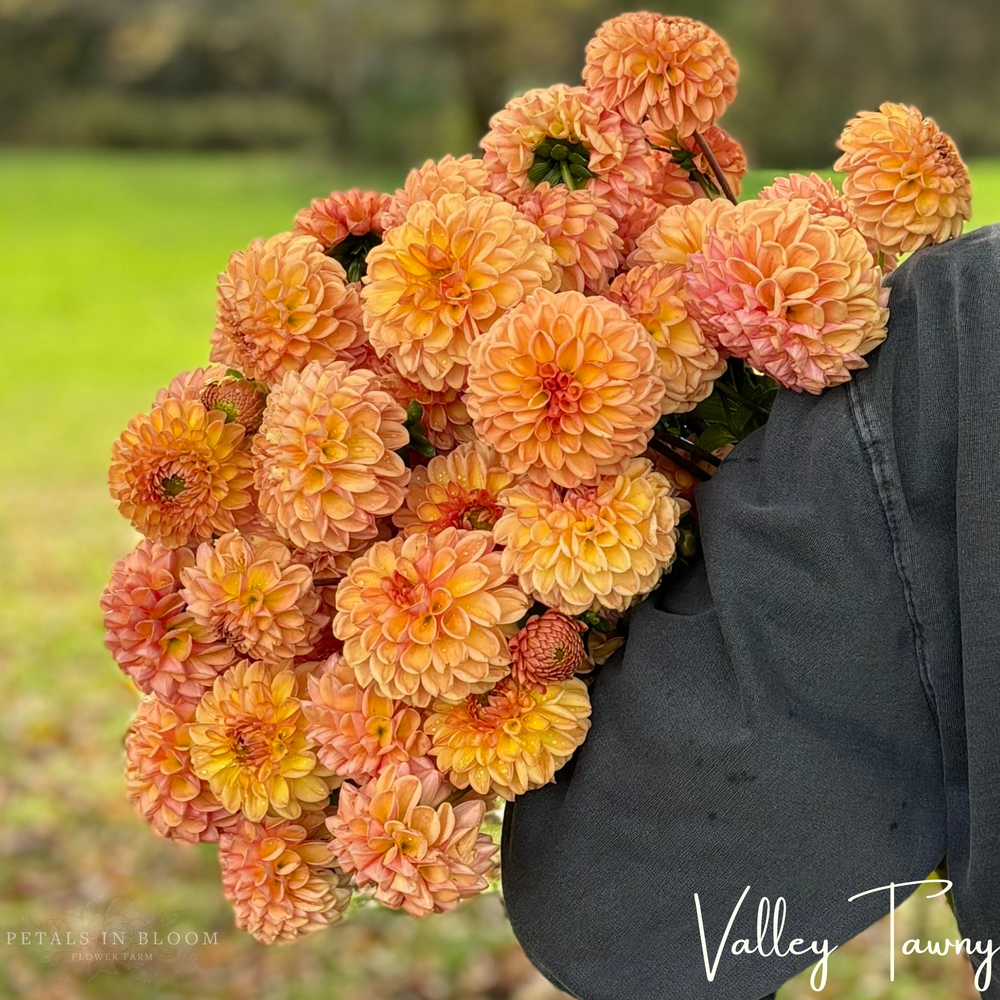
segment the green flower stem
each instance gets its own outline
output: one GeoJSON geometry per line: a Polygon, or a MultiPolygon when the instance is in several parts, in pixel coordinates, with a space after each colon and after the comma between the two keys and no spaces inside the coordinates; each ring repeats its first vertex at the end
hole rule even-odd
{"type": "Polygon", "coordinates": [[[737,200],[714,154],[700,132],[696,131],[692,134],[701,151],[707,159],[721,191],[730,202],[736,204],[737,200]]]}
{"type": "Polygon", "coordinates": [[[715,382],[715,388],[728,398],[732,400],[765,420],[770,416],[769,411],[755,403],[748,400],[743,397],[734,389],[721,380],[715,382]]]}
{"type": "Polygon", "coordinates": [[[657,438],[679,450],[686,451],[693,456],[716,467],[722,463],[716,456],[694,444],[659,427],[655,433],[657,438]]]}
{"type": "Polygon", "coordinates": [[[649,443],[649,447],[702,482],[707,481],[712,475],[684,456],[679,454],[667,444],[655,437],[649,443]]]}

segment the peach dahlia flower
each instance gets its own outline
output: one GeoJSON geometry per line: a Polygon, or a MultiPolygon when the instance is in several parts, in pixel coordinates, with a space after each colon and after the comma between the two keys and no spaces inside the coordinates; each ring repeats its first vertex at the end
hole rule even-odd
{"type": "Polygon", "coordinates": [[[378,518],[391,514],[402,504],[409,471],[396,451],[409,443],[405,410],[378,386],[376,375],[364,369],[351,371],[346,361],[325,366],[313,361],[301,372],[290,372],[270,394],[261,428],[253,442],[256,484],[260,494],[260,507],[280,535],[302,549],[319,545],[333,552],[346,551],[354,541],[376,536],[378,518]]]}
{"type": "Polygon", "coordinates": [[[454,908],[461,901],[488,888],[488,877],[494,873],[497,847],[487,834],[479,832],[486,808],[482,801],[467,801],[453,807],[450,802],[435,804],[437,783],[431,780],[427,786],[414,774],[399,774],[394,764],[359,789],[348,783],[341,788],[336,814],[327,819],[338,861],[344,871],[353,874],[359,889],[371,888],[375,899],[384,905],[420,917],[454,908]]]}
{"type": "Polygon", "coordinates": [[[686,269],[691,254],[700,251],[704,242],[706,232],[714,226],[720,216],[731,210],[733,206],[725,199],[700,199],[688,204],[679,204],[668,207],[659,213],[647,231],[638,237],[635,250],[628,259],[631,267],[647,264],[668,264],[686,269]]]}
{"type": "Polygon", "coordinates": [[[418,201],[408,212],[404,223],[387,232],[383,244],[372,251],[362,296],[365,321],[371,344],[380,357],[388,355],[401,374],[434,390],[464,386],[470,345],[504,313],[536,288],[555,284],[559,279],[553,268],[554,254],[539,228],[496,195],[444,195],[436,202],[418,201]]]}
{"type": "Polygon", "coordinates": [[[428,160],[420,167],[410,171],[402,188],[395,192],[383,216],[383,225],[386,230],[402,224],[413,205],[421,201],[430,201],[436,204],[447,194],[459,194],[466,200],[491,191],[489,175],[481,159],[466,155],[457,158],[448,155],[438,161],[428,160]]]}
{"type": "Polygon", "coordinates": [[[470,697],[456,705],[436,703],[424,726],[434,741],[431,751],[439,768],[457,788],[471,788],[480,794],[498,794],[507,800],[548,783],[584,740],[589,729],[591,708],[586,686],[579,679],[571,678],[545,686],[541,693],[519,685],[513,678],[506,678],[485,695],[470,697]]]}
{"type": "Polygon", "coordinates": [[[648,333],[618,305],[602,297],[586,297],[576,292],[551,293],[542,289],[506,315],[472,347],[467,401],[478,436],[500,453],[503,462],[514,475],[527,474],[537,481],[572,487],[624,468],[630,458],[644,451],[658,417],[664,389],[654,345],[648,333]]]}
{"type": "Polygon", "coordinates": [[[348,283],[343,266],[325,254],[322,245],[314,236],[283,232],[267,240],[255,239],[245,251],[233,253],[226,270],[219,276],[216,325],[212,335],[211,360],[222,362],[246,376],[269,385],[279,383],[286,372],[300,370],[311,361],[332,362],[344,350],[364,340],[357,289],[348,283]]]}
{"type": "Polygon", "coordinates": [[[234,513],[250,505],[251,464],[249,452],[242,446],[246,429],[238,423],[228,423],[221,411],[208,411],[201,402],[168,398],[149,413],[136,416],[113,446],[109,480],[110,490],[120,512],[144,535],[172,548],[203,540],[234,529],[234,513]]]}
{"type": "Polygon", "coordinates": [[[201,395],[206,386],[213,382],[226,378],[227,366],[220,364],[212,364],[207,366],[179,373],[166,387],[159,390],[154,400],[153,406],[159,406],[169,398],[180,400],[201,400],[201,395]]]}
{"type": "Polygon", "coordinates": [[[343,654],[363,685],[374,681],[380,693],[420,708],[435,698],[457,700],[488,689],[508,671],[510,660],[507,639],[510,628],[527,610],[529,601],[501,568],[501,557],[489,532],[447,528],[435,535],[418,533],[375,544],[354,562],[347,576],[338,585],[333,633],[344,642],[343,654]]]}
{"type": "Polygon", "coordinates": [[[702,252],[693,255],[686,275],[690,306],[708,339],[794,391],[821,392],[824,388],[850,380],[850,371],[867,366],[862,357],[881,343],[886,334],[888,290],[861,233],[840,216],[817,217],[805,199],[745,201],[720,217],[707,234],[702,252]]]}
{"type": "Polygon", "coordinates": [[[544,693],[547,686],[567,680],[586,665],[586,651],[581,635],[588,630],[585,624],[558,611],[550,609],[543,614],[531,616],[523,627],[509,642],[512,658],[511,676],[517,683],[538,693],[544,693]]]}
{"type": "Polygon", "coordinates": [[[627,609],[634,597],[650,592],[675,559],[679,519],[689,506],[673,496],[671,484],[645,459],[634,459],[619,475],[605,476],[592,485],[566,490],[526,482],[509,488],[500,496],[506,510],[493,531],[502,546],[502,568],[517,577],[521,587],[541,602],[568,615],[578,615],[592,608],[627,609]]]}
{"type": "Polygon", "coordinates": [[[686,17],[636,12],[614,17],[603,24],[588,44],[583,79],[603,106],[616,108],[629,122],[640,123],[647,118],[660,129],[675,129],[683,136],[705,129],[720,117],[735,97],[739,68],[725,41],[706,25],[686,17]]]}
{"type": "MultiPolygon", "coordinates": [[[[678,137],[675,131],[661,132],[648,126],[646,132],[652,144],[658,148],[652,149],[647,157],[651,173],[648,195],[662,205],[685,204],[706,197],[703,187],[691,176],[691,169],[697,170],[719,191],[719,185],[708,161],[693,136],[678,137]]],[[[720,127],[713,125],[705,129],[702,137],[713,153],[734,195],[739,196],[747,169],[747,161],[741,145],[720,127]]]]}

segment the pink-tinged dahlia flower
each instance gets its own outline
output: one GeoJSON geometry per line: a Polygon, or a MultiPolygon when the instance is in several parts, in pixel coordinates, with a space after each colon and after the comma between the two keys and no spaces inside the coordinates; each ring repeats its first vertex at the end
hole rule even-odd
{"type": "Polygon", "coordinates": [[[608,203],[610,213],[619,220],[632,205],[641,200],[650,179],[645,157],[648,145],[641,127],[626,121],[583,87],[556,86],[533,90],[513,100],[491,119],[489,133],[483,138],[484,164],[491,176],[492,190],[514,201],[536,184],[546,181],[576,189],[585,188],[608,203]]]}
{"type": "Polygon", "coordinates": [[[316,642],[320,629],[326,622],[316,614],[320,604],[310,568],[294,561],[287,545],[282,542],[258,537],[247,538],[235,531],[198,547],[195,564],[181,569],[182,593],[189,612],[198,623],[213,630],[244,656],[267,663],[276,663],[308,653],[316,642]]]}
{"type": "Polygon", "coordinates": [[[311,236],[285,232],[266,240],[255,239],[245,251],[233,253],[226,270],[219,276],[216,325],[212,335],[211,360],[222,362],[246,376],[272,386],[280,382],[285,373],[300,370],[313,361],[328,363],[337,359],[339,353],[364,340],[357,286],[348,283],[343,266],[325,254],[319,241],[311,236]]]}
{"type": "Polygon", "coordinates": [[[235,824],[237,817],[224,809],[208,787],[193,771],[190,756],[191,745],[190,730],[196,707],[190,702],[167,704],[154,696],[146,696],[140,703],[125,738],[126,776],[127,794],[137,812],[162,837],[188,843],[217,841],[221,832],[235,824]]]}
{"type": "Polygon", "coordinates": [[[687,268],[690,255],[701,250],[705,237],[705,233],[715,225],[719,217],[731,210],[733,206],[725,199],[701,199],[691,203],[671,206],[658,214],[649,229],[636,240],[636,248],[629,258],[629,265],[633,267],[649,264],[668,264],[683,268],[687,268]]]}
{"type": "Polygon", "coordinates": [[[402,224],[413,205],[422,201],[429,201],[437,204],[443,196],[456,193],[466,200],[491,192],[490,179],[482,160],[468,155],[457,158],[448,155],[438,161],[428,160],[420,167],[410,171],[402,188],[396,191],[382,220],[385,230],[402,224]]]}
{"type": "Polygon", "coordinates": [[[660,364],[660,374],[667,388],[660,405],[663,414],[688,412],[711,394],[715,380],[726,370],[726,363],[714,346],[707,341],[697,321],[690,315],[683,272],[673,265],[660,264],[633,268],[615,280],[609,295],[612,301],[618,302],[633,318],[640,322],[653,339],[660,364]]]}
{"type": "Polygon", "coordinates": [[[539,228],[496,195],[480,195],[470,199],[450,193],[433,202],[419,201],[408,211],[405,222],[386,233],[384,243],[372,252],[363,293],[364,315],[372,346],[381,358],[387,355],[402,375],[438,392],[447,387],[459,389],[464,385],[470,345],[504,313],[537,287],[554,285],[560,279],[552,266],[555,256],[539,228]]]}
{"type": "Polygon", "coordinates": [[[250,505],[251,463],[249,452],[243,447],[245,428],[238,423],[227,423],[221,411],[208,411],[199,401],[168,399],[149,413],[136,416],[113,446],[109,480],[110,490],[120,512],[144,535],[169,547],[179,547],[233,530],[235,524],[234,513],[250,505]]]}
{"type": "Polygon", "coordinates": [[[649,229],[653,226],[660,214],[665,210],[663,206],[647,196],[643,198],[641,202],[631,207],[619,223],[618,234],[622,240],[622,251],[625,262],[630,262],[636,251],[638,239],[649,229]]]}
{"type": "MultiPolygon", "coordinates": [[[[715,189],[719,195],[723,193],[707,159],[693,136],[679,137],[674,131],[664,132],[647,126],[647,134],[654,147],[647,156],[652,178],[647,194],[656,201],[666,207],[676,204],[686,204],[707,196],[699,182],[692,175],[693,170],[699,172],[715,189]]],[[[711,150],[733,194],[738,196],[742,188],[742,181],[747,171],[747,161],[741,145],[720,127],[713,125],[705,130],[702,137],[711,150]]]]}
{"type": "Polygon", "coordinates": [[[142,692],[156,694],[170,704],[184,699],[196,702],[236,657],[233,649],[219,640],[214,631],[199,624],[187,610],[180,589],[180,572],[195,560],[188,548],[168,549],[158,542],[143,539],[133,552],[121,558],[115,565],[101,601],[106,632],[105,643],[120,667],[142,692]]]}
{"type": "Polygon", "coordinates": [[[953,140],[914,107],[884,102],[878,112],[864,112],[848,123],[837,145],[843,151],[834,168],[847,174],[842,187],[863,234],[886,253],[905,253],[959,236],[971,215],[971,184],[968,171],[953,140]]]}
{"type": "Polygon", "coordinates": [[[422,717],[417,710],[380,694],[373,683],[360,684],[354,671],[341,656],[332,656],[321,671],[308,676],[308,698],[302,700],[309,740],[315,745],[318,759],[337,776],[362,783],[392,764],[402,765],[412,758],[427,755],[431,742],[421,729],[422,717]]]}
{"type": "Polygon", "coordinates": [[[506,641],[512,625],[528,610],[528,597],[509,581],[509,572],[501,570],[500,555],[489,532],[447,528],[435,535],[418,533],[375,544],[353,564],[347,576],[338,585],[333,633],[345,642],[343,654],[362,684],[374,682],[380,693],[420,708],[435,698],[455,700],[486,690],[509,671],[510,656],[506,641]]]}
{"type": "Polygon", "coordinates": [[[420,917],[454,908],[462,900],[486,889],[495,864],[496,844],[479,829],[485,812],[483,801],[468,801],[453,807],[448,801],[435,806],[416,775],[399,775],[392,765],[360,789],[346,783],[341,790],[336,814],[327,819],[338,861],[344,872],[352,873],[359,888],[372,888],[374,898],[384,905],[420,917]]]}
{"type": "Polygon", "coordinates": [[[476,342],[471,353],[472,364],[466,398],[478,436],[496,450],[509,470],[516,475],[527,474],[542,484],[551,482],[571,487],[623,469],[630,458],[644,451],[659,416],[664,387],[652,338],[622,307],[602,297],[586,297],[576,292],[554,293],[542,290],[533,294],[520,306],[507,312],[489,333],[476,342]]]}
{"type": "Polygon", "coordinates": [[[703,249],[691,257],[687,274],[688,304],[709,340],[790,389],[815,393],[850,380],[850,371],[867,366],[862,357],[883,341],[886,335],[888,290],[882,287],[882,274],[860,232],[839,216],[816,217],[806,199],[743,202],[722,216],[706,234],[703,249]]]}
{"type": "Polygon", "coordinates": [[[179,373],[166,387],[159,390],[153,402],[153,406],[160,406],[169,398],[180,400],[196,400],[200,401],[202,392],[208,384],[221,380],[226,377],[227,367],[221,364],[214,364],[179,373]]]}
{"type": "Polygon", "coordinates": [[[521,587],[547,606],[575,616],[595,607],[624,612],[635,597],[650,592],[675,559],[679,520],[689,505],[673,496],[670,481],[654,470],[649,459],[634,459],[620,475],[602,477],[595,484],[569,490],[523,482],[508,489],[500,497],[507,509],[493,531],[502,546],[502,569],[517,576],[521,587]]]}
{"type": "Polygon", "coordinates": [[[630,122],[641,123],[647,118],[659,129],[676,129],[682,136],[706,129],[720,117],[735,97],[739,68],[725,41],[706,25],[685,17],[636,12],[623,14],[604,23],[587,46],[583,80],[603,106],[615,108],[630,122]]]}
{"type": "Polygon", "coordinates": [[[542,614],[531,616],[525,625],[509,642],[512,657],[511,676],[519,685],[543,694],[548,685],[567,680],[586,665],[586,652],[581,635],[588,628],[583,622],[551,609],[542,614]]]}
{"type": "Polygon", "coordinates": [[[335,552],[347,550],[356,541],[377,535],[377,519],[395,512],[402,503],[410,472],[396,452],[409,442],[405,410],[378,386],[376,375],[364,369],[351,370],[345,361],[326,366],[313,362],[301,372],[290,372],[270,394],[261,427],[252,444],[261,509],[279,533],[301,549],[319,545],[335,552]]]}
{"type": "Polygon", "coordinates": [[[352,896],[348,877],[337,869],[323,813],[308,811],[295,820],[267,816],[257,824],[243,818],[220,838],[219,856],[224,896],[233,903],[237,926],[264,944],[294,940],[342,920],[352,896]]]}
{"type": "Polygon", "coordinates": [[[548,783],[583,742],[589,729],[591,709],[586,687],[579,679],[573,678],[544,686],[541,693],[519,685],[511,678],[506,678],[485,695],[471,697],[456,705],[437,703],[424,725],[434,741],[431,751],[439,768],[457,788],[471,788],[481,794],[498,794],[507,800],[548,783]]]}
{"type": "Polygon", "coordinates": [[[245,426],[248,435],[254,434],[259,428],[266,402],[267,390],[258,383],[239,377],[227,375],[222,378],[206,382],[200,393],[200,400],[209,411],[219,411],[224,414],[227,422],[235,422],[245,426]]]}

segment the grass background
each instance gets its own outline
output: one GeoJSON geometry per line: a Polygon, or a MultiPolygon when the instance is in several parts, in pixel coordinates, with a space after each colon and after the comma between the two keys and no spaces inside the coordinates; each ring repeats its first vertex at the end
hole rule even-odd
{"type": "MultiPolygon", "coordinates": [[[[266,949],[232,929],[212,847],[180,848],[158,840],[130,811],[121,777],[122,737],[135,703],[134,693],[104,649],[98,601],[111,565],[136,539],[107,496],[105,478],[111,442],[175,372],[204,363],[214,310],[214,277],[232,252],[255,237],[287,229],[298,207],[333,188],[362,184],[392,189],[401,178],[289,157],[5,152],[0,156],[0,423],[3,430],[0,507],[0,932],[28,927],[27,920],[76,908],[92,896],[128,896],[141,912],[186,910],[185,926],[218,932],[219,945],[199,949],[200,979],[143,984],[133,977],[57,984],[31,947],[8,947],[0,934],[0,996],[24,998],[269,998],[473,1000],[482,997],[542,1000],[559,995],[533,973],[511,937],[497,896],[476,899],[455,913],[422,922],[372,909],[363,910],[352,923],[291,947],[266,949]]],[[[887,921],[834,954],[825,995],[833,998],[959,1000],[976,996],[964,961],[953,958],[897,959],[896,983],[888,983],[887,921]]],[[[956,937],[950,914],[941,899],[906,903],[898,915],[897,940],[956,937]]],[[[1000,220],[1000,163],[973,164],[976,226],[1000,220]]],[[[781,991],[781,1000],[812,996],[805,975],[781,991]]],[[[747,180],[750,193],[770,178],[760,173],[747,180]]]]}

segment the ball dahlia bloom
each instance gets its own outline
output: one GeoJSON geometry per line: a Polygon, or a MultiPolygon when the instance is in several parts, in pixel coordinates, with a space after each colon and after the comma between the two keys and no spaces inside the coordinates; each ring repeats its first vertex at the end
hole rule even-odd
{"type": "Polygon", "coordinates": [[[587,47],[583,80],[603,106],[617,109],[628,122],[641,123],[647,118],[659,129],[675,129],[683,136],[705,129],[719,119],[735,97],[739,68],[726,42],[706,25],[686,17],[635,11],[605,21],[587,47]]]}
{"type": "Polygon", "coordinates": [[[546,178],[558,174],[562,183],[573,188],[586,188],[608,203],[610,214],[620,219],[631,205],[642,199],[650,179],[645,157],[648,146],[641,126],[626,121],[583,87],[556,86],[533,90],[511,101],[490,120],[490,130],[482,141],[485,168],[490,172],[492,189],[512,201],[546,178]]]}
{"type": "Polygon", "coordinates": [[[419,201],[408,211],[405,222],[386,233],[384,244],[372,251],[362,296],[365,322],[371,344],[380,357],[388,355],[401,374],[438,392],[446,387],[460,389],[464,385],[470,345],[504,313],[534,289],[556,283],[559,278],[553,268],[554,254],[539,228],[496,195],[481,195],[471,198],[448,194],[435,202],[419,201]]]}
{"type": "Polygon", "coordinates": [[[260,507],[280,535],[299,547],[322,546],[333,552],[346,551],[355,541],[376,536],[378,518],[394,513],[402,503],[410,472],[396,452],[409,442],[405,410],[378,386],[376,375],[364,369],[351,371],[346,361],[325,366],[313,361],[300,372],[289,372],[269,396],[261,428],[252,445],[260,507]]]}
{"type": "Polygon", "coordinates": [[[567,680],[586,665],[586,652],[581,635],[587,628],[586,624],[551,608],[543,614],[530,616],[524,627],[509,641],[512,656],[511,677],[520,685],[542,695],[548,686],[567,680]]]}
{"type": "Polygon", "coordinates": [[[309,696],[301,701],[308,727],[307,735],[316,748],[318,759],[335,775],[361,784],[391,764],[402,765],[413,758],[427,755],[431,742],[421,728],[422,718],[416,709],[381,695],[373,683],[360,685],[353,670],[340,655],[330,657],[321,673],[310,674],[307,680],[309,696]]]}
{"type": "Polygon", "coordinates": [[[456,705],[438,703],[424,725],[433,738],[431,753],[440,768],[456,788],[471,788],[480,794],[498,794],[507,800],[548,783],[583,742],[589,729],[591,708],[586,686],[578,679],[572,678],[545,686],[541,693],[520,685],[508,677],[483,696],[473,696],[456,705]]]}
{"type": "Polygon", "coordinates": [[[517,204],[518,210],[543,231],[546,241],[555,253],[557,266],[561,273],[560,289],[603,294],[622,262],[622,238],[617,234],[618,223],[607,211],[608,203],[586,189],[571,190],[564,185],[550,186],[547,182],[522,195],[517,204]]]}
{"type": "Polygon", "coordinates": [[[436,204],[447,194],[457,194],[466,200],[491,191],[490,178],[481,159],[466,155],[457,158],[448,155],[437,161],[429,159],[420,167],[410,171],[402,188],[395,192],[382,220],[385,230],[402,224],[413,205],[422,201],[430,201],[436,204]]]}
{"type": "Polygon", "coordinates": [[[237,422],[245,427],[248,435],[254,434],[259,428],[265,405],[267,391],[258,383],[252,382],[241,377],[227,375],[220,379],[214,379],[205,383],[199,395],[200,400],[209,411],[219,411],[224,414],[227,422],[237,422]]]}
{"type": "Polygon", "coordinates": [[[625,261],[630,262],[635,254],[638,239],[655,223],[660,214],[665,210],[664,206],[647,196],[642,201],[631,207],[619,223],[618,234],[623,241],[622,251],[625,261]]]}
{"type": "Polygon", "coordinates": [[[220,838],[219,856],[224,896],[233,903],[237,926],[264,944],[294,940],[342,920],[352,896],[348,877],[337,868],[322,812],[306,812],[295,820],[269,816],[256,823],[243,818],[220,838]]]}
{"type": "Polygon", "coordinates": [[[145,536],[172,548],[207,539],[234,529],[234,514],[250,504],[251,459],[243,444],[246,429],[238,423],[227,423],[223,412],[207,410],[200,401],[168,399],[152,411],[135,417],[113,446],[109,480],[111,494],[120,512],[145,536]]]}
{"type": "Polygon", "coordinates": [[[552,293],[543,289],[509,312],[473,346],[466,399],[478,436],[497,451],[506,467],[516,475],[526,474],[542,484],[551,482],[570,487],[622,470],[631,458],[644,450],[659,416],[664,387],[653,341],[641,325],[616,304],[602,297],[586,297],[576,292],[552,293]]]}
{"type": "Polygon", "coordinates": [[[321,244],[315,237],[293,233],[281,233],[267,240],[255,239],[245,251],[235,252],[219,278],[216,323],[212,336],[210,358],[270,386],[279,383],[286,372],[300,370],[312,361],[327,363],[334,361],[340,352],[364,340],[357,287],[348,283],[343,266],[325,254],[321,244]]]}
{"type": "Polygon", "coordinates": [[[181,842],[216,842],[222,831],[232,826],[238,818],[224,809],[216,797],[192,769],[190,729],[196,707],[190,702],[167,704],[154,695],[141,700],[125,738],[125,766],[127,794],[137,812],[160,836],[181,842]]]}
{"type": "MultiPolygon", "coordinates": [[[[675,131],[662,132],[647,126],[647,134],[654,147],[647,156],[651,174],[648,195],[662,205],[685,204],[707,197],[701,185],[692,175],[692,171],[698,171],[719,191],[719,186],[708,160],[693,136],[679,137],[675,131]]],[[[747,171],[747,160],[741,145],[719,126],[713,125],[705,129],[702,137],[713,153],[725,179],[736,197],[741,193],[743,179],[747,171]]]]}
{"type": "Polygon", "coordinates": [[[701,251],[706,234],[716,223],[719,218],[734,207],[725,199],[700,199],[691,203],[674,205],[664,209],[655,218],[651,226],[636,241],[636,248],[629,258],[629,265],[633,267],[649,264],[667,264],[686,269],[691,254],[701,251]]]}
{"type": "Polygon", "coordinates": [[[501,570],[501,557],[489,532],[446,528],[437,534],[421,533],[377,543],[355,561],[346,577],[338,585],[333,633],[344,642],[343,654],[362,684],[374,683],[381,694],[423,708],[436,698],[457,700],[489,688],[508,672],[510,660],[507,639],[510,627],[528,610],[528,597],[509,581],[509,571],[501,570]]]}
{"type": "Polygon", "coordinates": [[[620,304],[631,316],[642,324],[654,341],[666,390],[661,402],[661,413],[666,414],[688,412],[711,394],[715,381],[726,369],[726,362],[715,347],[707,341],[698,323],[689,313],[684,275],[677,267],[666,263],[633,268],[617,278],[612,286],[609,297],[620,304]]]}
{"type": "Polygon", "coordinates": [[[448,801],[434,806],[434,794],[413,774],[399,774],[393,765],[359,789],[348,783],[341,788],[336,814],[327,819],[337,860],[344,871],[353,874],[359,888],[371,888],[375,899],[384,905],[420,917],[454,908],[461,901],[488,888],[488,878],[494,871],[497,847],[487,834],[479,832],[486,808],[482,801],[467,801],[453,807],[448,801]]]}
{"type": "Polygon", "coordinates": [[[883,102],[878,112],[864,112],[848,123],[837,144],[843,152],[834,169],[846,173],[842,189],[856,215],[858,227],[886,253],[905,253],[959,236],[971,215],[971,184],[968,171],[953,140],[914,107],[883,102]]]}
{"type": "Polygon", "coordinates": [[[672,495],[671,483],[645,459],[634,459],[619,475],[605,476],[592,485],[566,490],[529,483],[516,484],[500,496],[506,510],[493,531],[502,546],[502,569],[517,576],[521,588],[546,605],[571,616],[596,608],[626,611],[634,597],[650,592],[675,559],[679,520],[689,506],[672,495]]]}
{"type": "Polygon", "coordinates": [[[306,721],[296,696],[297,678],[292,669],[275,670],[259,662],[241,660],[220,677],[197,705],[195,722],[191,727],[191,760],[195,774],[206,781],[225,809],[233,813],[241,812],[251,821],[258,822],[269,812],[290,819],[298,818],[305,807],[325,802],[329,794],[328,773],[318,762],[314,748],[306,736],[306,721]]]}
{"type": "Polygon", "coordinates": [[[213,364],[180,373],[166,387],[159,390],[153,402],[153,406],[160,406],[168,399],[201,401],[201,395],[206,386],[213,382],[221,381],[226,378],[227,366],[220,364],[213,364]]]}
{"type": "Polygon", "coordinates": [[[882,288],[882,274],[859,231],[841,216],[817,217],[804,199],[743,202],[720,217],[706,236],[702,252],[692,255],[686,277],[690,306],[707,337],[730,355],[740,357],[787,388],[814,393],[849,380],[851,370],[866,367],[863,357],[886,338],[888,289],[882,288]]]}
{"type": "Polygon", "coordinates": [[[187,548],[169,549],[158,542],[142,539],[133,552],[121,558],[114,566],[110,581],[102,596],[106,644],[119,666],[142,692],[158,694],[165,702],[173,703],[185,699],[197,702],[214,681],[235,659],[234,649],[219,640],[214,631],[198,623],[188,611],[180,591],[180,572],[194,562],[193,553],[187,548]]]}
{"type": "Polygon", "coordinates": [[[427,465],[415,468],[407,492],[405,504],[392,518],[405,535],[423,531],[435,534],[450,527],[472,530],[491,530],[502,511],[498,499],[500,492],[514,482],[515,476],[509,472],[492,449],[477,441],[463,444],[447,455],[434,457],[427,465]]]}
{"type": "Polygon", "coordinates": [[[275,664],[308,653],[315,643],[324,621],[315,615],[320,605],[310,568],[294,561],[287,545],[282,542],[259,537],[247,538],[236,531],[198,547],[194,564],[181,569],[182,592],[188,611],[198,623],[224,637],[229,644],[247,658],[275,664]]]}

